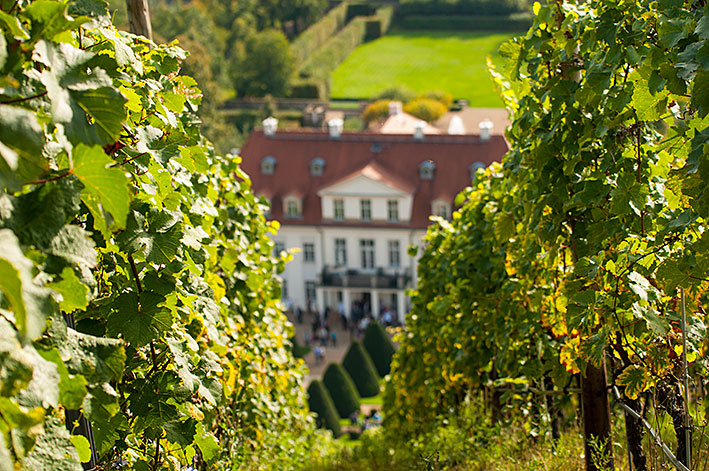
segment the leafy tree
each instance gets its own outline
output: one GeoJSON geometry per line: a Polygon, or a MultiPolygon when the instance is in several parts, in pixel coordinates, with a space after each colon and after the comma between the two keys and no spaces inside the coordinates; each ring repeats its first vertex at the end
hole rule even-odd
{"type": "Polygon", "coordinates": [[[406,112],[427,122],[433,122],[441,118],[448,110],[443,103],[435,99],[419,97],[404,105],[403,110],[406,112]]]}
{"type": "Polygon", "coordinates": [[[282,32],[274,30],[268,30],[251,35],[247,40],[244,49],[244,55],[236,58],[236,60],[232,65],[232,76],[235,88],[240,96],[264,96],[269,95],[282,96],[286,94],[289,88],[291,79],[295,71],[295,62],[292,56],[288,41],[282,32]]]}

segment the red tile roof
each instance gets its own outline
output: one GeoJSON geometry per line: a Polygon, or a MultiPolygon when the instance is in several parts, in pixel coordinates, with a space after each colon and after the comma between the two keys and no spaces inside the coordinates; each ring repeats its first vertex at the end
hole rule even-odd
{"type": "MultiPolygon", "coordinates": [[[[262,130],[253,131],[241,150],[242,167],[251,177],[255,194],[270,197],[272,205],[271,217],[287,225],[353,225],[346,222],[322,221],[319,190],[363,171],[376,173],[380,178],[395,187],[412,191],[414,195],[411,224],[403,227],[424,228],[428,225],[432,201],[442,198],[451,202],[456,194],[470,184],[470,165],[479,162],[486,166],[495,161],[500,161],[510,147],[503,136],[493,135],[488,141],[481,141],[478,135],[453,136],[449,135],[426,136],[423,140],[414,139],[412,135],[387,135],[367,133],[344,133],[338,138],[330,138],[328,132],[303,130],[291,131],[279,130],[272,136],[265,136],[262,130]],[[283,197],[290,194],[303,195],[302,218],[284,218],[283,197]],[[435,163],[435,171],[433,180],[420,180],[419,175],[419,164],[429,159],[435,163]],[[270,175],[262,174],[260,164],[265,156],[273,156],[276,160],[275,171],[270,175]],[[318,156],[325,160],[323,176],[313,176],[310,172],[310,162],[318,156]]],[[[387,224],[387,227],[402,227],[402,224],[387,224]]],[[[361,223],[373,227],[377,224],[361,223]]]]}

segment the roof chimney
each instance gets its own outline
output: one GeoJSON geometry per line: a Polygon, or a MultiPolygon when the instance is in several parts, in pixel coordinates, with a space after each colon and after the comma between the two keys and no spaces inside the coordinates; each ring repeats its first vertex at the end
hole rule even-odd
{"type": "Polygon", "coordinates": [[[400,115],[403,111],[403,106],[401,102],[399,101],[391,101],[388,103],[389,115],[389,116],[400,115]]]}
{"type": "Polygon", "coordinates": [[[485,141],[490,140],[493,127],[493,123],[488,119],[486,119],[479,123],[480,137],[481,141],[485,141]]]}
{"type": "Polygon", "coordinates": [[[414,132],[413,137],[416,139],[423,139],[424,137],[424,130],[427,124],[425,121],[419,120],[414,123],[414,132]]]}
{"type": "Polygon", "coordinates": [[[447,131],[449,135],[465,135],[465,129],[464,124],[460,116],[454,115],[451,119],[447,131]]]}
{"type": "Polygon", "coordinates": [[[263,120],[263,127],[265,136],[274,136],[276,132],[278,124],[278,120],[272,116],[263,120]]]}
{"type": "Polygon", "coordinates": [[[342,133],[343,129],[343,120],[339,118],[333,118],[328,121],[328,126],[330,138],[336,139],[340,137],[342,133]]]}

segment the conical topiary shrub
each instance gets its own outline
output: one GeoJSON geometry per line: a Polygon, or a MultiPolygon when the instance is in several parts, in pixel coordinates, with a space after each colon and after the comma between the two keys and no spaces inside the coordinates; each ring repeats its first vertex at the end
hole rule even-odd
{"type": "Polygon", "coordinates": [[[376,369],[369,355],[360,342],[353,341],[343,360],[342,365],[349,374],[353,381],[356,387],[360,397],[372,397],[377,395],[380,391],[378,381],[379,377],[376,369]]]}
{"type": "Polygon", "coordinates": [[[390,373],[390,368],[391,360],[395,351],[394,345],[382,326],[376,322],[370,322],[366,329],[363,341],[363,346],[369,354],[377,370],[378,374],[382,377],[390,373]]]}
{"type": "Polygon", "coordinates": [[[359,410],[360,406],[359,397],[355,386],[351,378],[345,369],[338,363],[331,363],[326,370],[323,376],[323,383],[327,389],[341,418],[347,418],[354,412],[359,410]]]}
{"type": "Polygon", "coordinates": [[[332,431],[335,437],[341,436],[341,429],[336,408],[329,393],[321,381],[313,380],[308,389],[308,402],[310,410],[318,415],[316,421],[319,428],[326,428],[332,431]]]}

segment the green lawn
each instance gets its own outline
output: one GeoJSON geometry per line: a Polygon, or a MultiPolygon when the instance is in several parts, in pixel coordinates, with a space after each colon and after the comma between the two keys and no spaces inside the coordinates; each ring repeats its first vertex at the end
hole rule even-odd
{"type": "Polygon", "coordinates": [[[394,86],[405,86],[417,92],[432,90],[450,91],[456,99],[468,99],[473,107],[502,107],[502,102],[495,91],[487,70],[486,59],[490,55],[494,63],[497,56],[497,50],[501,44],[515,35],[511,33],[466,32],[416,32],[406,31],[393,33],[359,47],[337,68],[332,77],[332,98],[370,98],[382,90],[394,86]]]}

